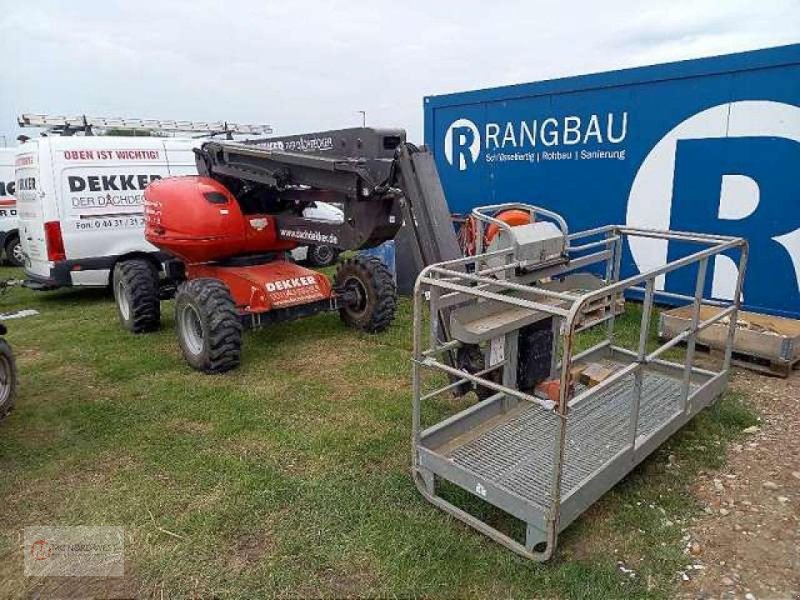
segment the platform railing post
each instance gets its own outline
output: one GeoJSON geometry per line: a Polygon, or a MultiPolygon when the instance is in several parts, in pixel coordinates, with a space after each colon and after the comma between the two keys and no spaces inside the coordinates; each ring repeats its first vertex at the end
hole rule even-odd
{"type": "Polygon", "coordinates": [[[650,320],[654,296],[654,278],[649,278],[646,283],[645,294],[642,312],[642,317],[640,327],[640,335],[637,356],[637,361],[638,365],[634,373],[634,381],[630,425],[629,439],[631,440],[631,448],[635,450],[638,427],[639,412],[643,385],[644,370],[646,362],[647,339],[649,334],[650,320]]]}
{"type": "Polygon", "coordinates": [[[438,318],[440,289],[432,286],[429,290],[429,299],[428,303],[429,307],[430,335],[431,346],[438,345],[440,340],[440,319],[438,318]]]}
{"type": "MultiPolygon", "coordinates": [[[[616,228],[607,233],[608,236],[616,236],[617,238],[613,245],[612,251],[607,263],[606,276],[606,285],[619,280],[621,265],[622,248],[623,244],[622,236],[616,228]]],[[[616,297],[618,295],[612,293],[609,297],[611,314],[607,324],[607,337],[609,345],[613,345],[615,323],[616,297]]]]}
{"type": "MultiPolygon", "coordinates": [[[[507,333],[503,336],[504,354],[504,364],[502,368],[502,382],[504,386],[514,389],[518,388],[517,372],[518,364],[519,330],[507,333]]],[[[515,398],[505,394],[503,401],[503,410],[507,411],[520,402],[515,398]]],[[[491,366],[488,359],[486,365],[491,366]]]]}
{"type": "Polygon", "coordinates": [[[727,335],[723,368],[723,372],[729,372],[735,338],[736,327],[738,319],[738,313],[740,306],[748,252],[748,246],[746,241],[741,247],[738,269],[738,273],[733,302],[734,309],[730,315],[730,321],[727,335]]]}
{"type": "Polygon", "coordinates": [[[554,550],[558,540],[561,503],[561,485],[565,455],[569,402],[571,398],[570,387],[570,375],[575,329],[575,320],[582,306],[580,303],[571,309],[569,316],[564,320],[562,334],[562,358],[559,391],[559,402],[553,412],[558,417],[557,428],[553,442],[553,448],[555,460],[553,467],[553,478],[551,484],[551,505],[546,524],[547,545],[551,554],[554,550]]]}
{"type": "Polygon", "coordinates": [[[422,343],[422,299],[423,291],[418,283],[414,290],[413,323],[413,350],[412,373],[412,455],[414,459],[414,467],[417,467],[417,450],[420,439],[420,425],[421,419],[420,415],[421,379],[421,362],[423,358],[422,343]]]}
{"type": "Polygon", "coordinates": [[[690,334],[687,340],[687,347],[685,359],[685,366],[682,385],[681,398],[681,410],[685,412],[689,409],[688,400],[693,366],[700,313],[707,270],[708,257],[704,257],[699,261],[697,274],[694,299],[692,307],[692,313],[690,330],[690,334]]]}

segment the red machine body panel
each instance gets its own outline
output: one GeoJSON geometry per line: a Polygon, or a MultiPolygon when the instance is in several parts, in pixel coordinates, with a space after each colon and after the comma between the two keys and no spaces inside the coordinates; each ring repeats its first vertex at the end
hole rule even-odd
{"type": "Polygon", "coordinates": [[[187,274],[190,279],[208,277],[222,280],[227,286],[238,309],[247,313],[259,313],[271,310],[312,303],[332,297],[333,293],[330,281],[324,274],[308,269],[286,260],[277,260],[263,264],[246,266],[223,266],[212,264],[187,264],[187,274]]]}
{"type": "Polygon", "coordinates": [[[198,176],[182,176],[153,181],[145,190],[145,237],[150,243],[175,255],[189,264],[216,261],[233,256],[272,251],[291,250],[297,246],[296,242],[278,239],[275,218],[270,215],[244,215],[239,204],[227,188],[214,179],[198,176]]]}

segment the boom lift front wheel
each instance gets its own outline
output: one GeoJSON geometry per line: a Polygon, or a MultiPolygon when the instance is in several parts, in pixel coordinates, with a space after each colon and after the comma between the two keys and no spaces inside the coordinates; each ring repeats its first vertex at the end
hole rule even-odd
{"type": "Polygon", "coordinates": [[[335,275],[334,288],[340,296],[340,318],[347,325],[356,329],[371,333],[378,333],[388,328],[394,318],[397,302],[397,294],[395,282],[389,270],[376,256],[356,256],[343,262],[335,275]]]}
{"type": "Polygon", "coordinates": [[[178,289],[175,301],[175,319],[179,342],[185,359],[194,368],[205,373],[220,373],[236,368],[240,363],[243,328],[233,300],[227,287],[222,281],[211,278],[199,278],[183,282],[178,289]]]}

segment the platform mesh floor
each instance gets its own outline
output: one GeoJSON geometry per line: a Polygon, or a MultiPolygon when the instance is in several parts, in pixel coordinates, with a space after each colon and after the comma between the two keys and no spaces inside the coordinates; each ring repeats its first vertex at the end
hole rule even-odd
{"type": "MultiPolygon", "coordinates": [[[[557,417],[532,404],[521,405],[493,427],[481,433],[448,453],[453,463],[544,508],[549,507],[554,460],[554,441],[557,417]]],[[[568,416],[567,438],[562,487],[562,499],[627,445],[634,377],[630,375],[576,406],[568,416]]],[[[643,382],[637,435],[648,434],[664,425],[678,411],[681,381],[659,373],[645,372],[643,382]]]]}

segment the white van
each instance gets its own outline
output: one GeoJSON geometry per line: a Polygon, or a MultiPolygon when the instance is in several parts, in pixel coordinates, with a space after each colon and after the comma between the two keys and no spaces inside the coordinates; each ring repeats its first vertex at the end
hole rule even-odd
{"type": "Polygon", "coordinates": [[[14,266],[22,266],[22,252],[18,230],[16,200],[15,196],[14,159],[17,152],[16,148],[0,148],[0,249],[5,255],[7,262],[14,266]]]}
{"type": "MultiPolygon", "coordinates": [[[[26,286],[43,291],[66,286],[104,287],[112,285],[123,325],[134,332],[150,331],[158,326],[160,311],[157,297],[169,295],[169,288],[159,289],[159,273],[169,256],[147,242],[144,236],[143,200],[145,187],[154,179],[197,173],[193,150],[202,140],[150,137],[73,136],[50,136],[31,139],[18,147],[14,164],[22,258],[27,276],[26,286]]],[[[318,266],[335,261],[337,253],[330,247],[299,248],[294,254],[296,261],[305,259],[318,266]]],[[[343,213],[338,208],[321,203],[316,207],[306,209],[322,220],[343,220],[343,213]]]]}
{"type": "Polygon", "coordinates": [[[157,266],[164,257],[144,239],[143,192],[148,183],[156,178],[197,173],[192,148],[196,141],[152,137],[52,136],[32,139],[18,147],[15,163],[15,179],[24,267],[33,287],[47,289],[64,286],[108,286],[113,268],[121,261],[137,258],[152,261],[157,266]]]}

